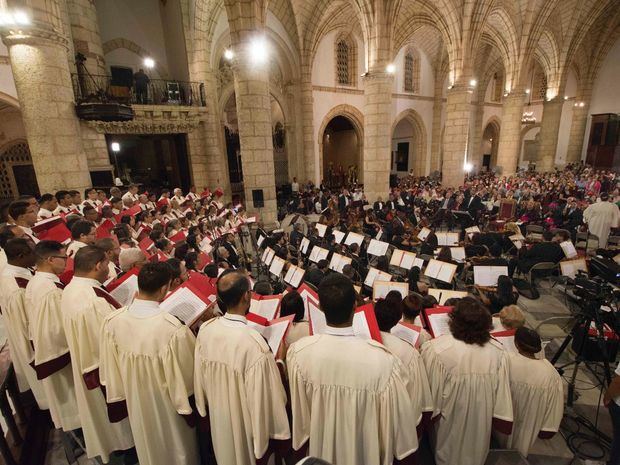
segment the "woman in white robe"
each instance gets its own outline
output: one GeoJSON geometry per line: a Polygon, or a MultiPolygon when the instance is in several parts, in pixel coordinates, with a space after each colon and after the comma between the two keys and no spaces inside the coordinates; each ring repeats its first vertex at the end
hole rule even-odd
{"type": "Polygon", "coordinates": [[[111,452],[132,449],[134,443],[128,419],[112,422],[108,415],[108,406],[100,386],[99,371],[99,350],[100,334],[104,319],[119,306],[100,286],[106,280],[108,271],[108,261],[104,251],[92,246],[78,250],[74,264],[75,276],[63,292],[61,304],[63,316],[63,324],[72,362],[72,368],[78,406],[88,457],[93,458],[99,456],[103,462],[108,463],[111,452]]]}
{"type": "Polygon", "coordinates": [[[510,390],[507,353],[500,343],[490,338],[491,314],[475,299],[467,297],[460,300],[450,316],[450,328],[452,334],[444,335],[425,344],[422,348],[422,355],[428,375],[435,408],[434,416],[440,418],[435,423],[435,458],[437,465],[483,465],[487,457],[492,426],[510,434],[513,418],[510,390]]]}
{"type": "MultiPolygon", "coordinates": [[[[173,316],[160,310],[157,300],[142,300],[146,294],[143,288],[130,306],[113,313],[104,321],[101,338],[101,382],[106,388],[107,402],[126,401],[138,457],[140,464],[157,465],[195,465],[199,463],[197,440],[194,428],[190,427],[182,415],[191,416],[193,411],[190,402],[193,392],[193,374],[195,338],[190,329],[173,316]]],[[[146,264],[141,270],[140,274],[148,273],[150,269],[167,264],[146,264]]],[[[164,286],[169,284],[169,274],[164,286]]]]}
{"type": "Polygon", "coordinates": [[[514,417],[513,433],[509,436],[500,434],[496,435],[503,447],[519,450],[523,456],[527,457],[529,450],[537,439],[550,439],[558,431],[563,415],[564,396],[562,379],[555,368],[545,359],[537,359],[537,355],[541,350],[541,339],[535,331],[525,328],[518,328],[515,334],[515,343],[518,353],[510,353],[509,358],[510,385],[514,417]]]}

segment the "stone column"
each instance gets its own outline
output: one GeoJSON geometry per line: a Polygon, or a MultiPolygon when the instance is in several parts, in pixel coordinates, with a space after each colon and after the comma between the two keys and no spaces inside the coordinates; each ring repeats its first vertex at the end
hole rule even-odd
{"type": "Polygon", "coordinates": [[[431,164],[430,169],[431,173],[435,171],[441,171],[442,133],[442,113],[443,107],[442,86],[436,79],[433,106],[433,111],[431,149],[431,164]]]}
{"type": "Polygon", "coordinates": [[[86,68],[92,75],[106,75],[106,70],[104,56],[98,22],[96,7],[93,0],[67,0],[67,4],[75,53],[82,53],[87,59],[85,63],[86,68]]]}
{"type": "Polygon", "coordinates": [[[382,69],[370,69],[368,74],[364,79],[364,145],[363,168],[362,172],[365,194],[369,202],[374,202],[378,196],[385,198],[389,190],[389,183],[391,156],[391,129],[392,123],[391,100],[393,85],[393,76],[382,69]]]}
{"type": "Polygon", "coordinates": [[[465,159],[468,147],[469,133],[469,125],[471,109],[471,100],[472,94],[471,89],[466,86],[458,87],[456,86],[449,90],[447,99],[445,129],[443,145],[442,184],[447,187],[457,187],[462,185],[464,181],[464,167],[465,159]]]}
{"type": "Polygon", "coordinates": [[[470,137],[468,145],[468,151],[467,158],[474,167],[474,170],[481,171],[483,158],[480,152],[481,145],[484,128],[482,127],[483,123],[484,109],[484,103],[483,101],[484,95],[482,95],[476,103],[470,106],[472,112],[470,122],[470,137]]]}
{"type": "Polygon", "coordinates": [[[249,52],[247,42],[243,41],[234,47],[236,53],[233,66],[236,101],[245,194],[245,203],[248,211],[258,211],[265,223],[274,223],[277,218],[277,211],[274,166],[268,69],[268,63],[259,64],[249,52]],[[252,190],[263,190],[264,207],[258,210],[253,207],[252,196],[252,190]]]}
{"type": "Polygon", "coordinates": [[[552,170],[555,165],[555,161],[558,137],[563,105],[564,103],[563,99],[557,97],[552,100],[544,102],[540,133],[540,141],[537,167],[537,171],[543,172],[552,170]]]}
{"type": "Polygon", "coordinates": [[[579,93],[573,107],[572,120],[569,138],[566,161],[568,163],[574,163],[579,161],[582,157],[584,140],[588,117],[592,90],[586,89],[579,93]]]}
{"type": "Polygon", "coordinates": [[[516,91],[504,98],[502,109],[502,122],[500,130],[497,160],[497,166],[502,175],[510,175],[515,173],[517,169],[520,155],[521,141],[521,132],[522,126],[521,122],[525,97],[524,93],[516,91]]]}
{"type": "Polygon", "coordinates": [[[317,168],[315,146],[313,100],[313,90],[311,78],[311,69],[306,66],[302,67],[301,86],[302,125],[303,137],[303,159],[305,166],[305,176],[304,181],[311,180],[318,186],[321,180],[322,175],[317,168]]]}
{"type": "Polygon", "coordinates": [[[39,187],[41,192],[53,192],[60,189],[73,189],[82,190],[91,185],[86,155],[83,149],[78,119],[75,114],[73,91],[67,58],[67,40],[50,30],[31,27],[26,35],[4,37],[4,42],[9,50],[10,60],[24,125],[39,187]]]}

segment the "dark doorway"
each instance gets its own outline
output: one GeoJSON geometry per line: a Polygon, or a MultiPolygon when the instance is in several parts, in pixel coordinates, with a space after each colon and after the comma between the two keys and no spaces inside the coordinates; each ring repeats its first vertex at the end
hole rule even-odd
{"type": "Polygon", "coordinates": [[[483,171],[488,171],[490,170],[491,158],[491,154],[484,154],[483,157],[483,171]]]}
{"type": "Polygon", "coordinates": [[[188,190],[191,184],[190,170],[187,151],[186,134],[166,134],[164,135],[106,135],[110,162],[114,167],[115,176],[120,177],[124,183],[136,183],[143,184],[147,189],[152,188],[159,189],[180,187],[184,190],[188,190]],[[120,149],[116,154],[111,148],[113,142],[118,143],[120,149]]]}
{"type": "Polygon", "coordinates": [[[358,165],[360,146],[360,138],[351,120],[344,116],[338,115],[331,120],[327,125],[323,134],[323,179],[327,186],[334,188],[342,186],[346,184],[346,175],[350,166],[355,167],[359,177],[360,169],[358,165]]]}
{"type": "Polygon", "coordinates": [[[15,165],[12,167],[15,180],[17,181],[18,195],[32,195],[36,197],[40,196],[35,170],[33,165],[15,165]]]}
{"type": "Polygon", "coordinates": [[[111,72],[111,85],[116,86],[133,87],[133,70],[127,67],[111,66],[110,70],[111,72]]]}
{"type": "Polygon", "coordinates": [[[240,141],[238,132],[234,132],[227,127],[225,127],[226,146],[229,170],[230,183],[243,183],[243,174],[241,157],[240,152],[240,141]]]}
{"type": "Polygon", "coordinates": [[[409,170],[408,164],[409,158],[409,142],[401,142],[397,144],[396,163],[396,171],[408,172],[409,170]]]}

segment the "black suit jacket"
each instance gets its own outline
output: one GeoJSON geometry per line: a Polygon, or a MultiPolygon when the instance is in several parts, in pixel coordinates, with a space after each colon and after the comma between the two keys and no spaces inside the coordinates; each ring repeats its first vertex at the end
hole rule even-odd
{"type": "Polygon", "coordinates": [[[228,257],[227,261],[236,268],[240,267],[239,266],[239,256],[237,252],[235,250],[236,248],[232,246],[229,242],[225,242],[223,245],[229,253],[229,257],[228,257]]]}

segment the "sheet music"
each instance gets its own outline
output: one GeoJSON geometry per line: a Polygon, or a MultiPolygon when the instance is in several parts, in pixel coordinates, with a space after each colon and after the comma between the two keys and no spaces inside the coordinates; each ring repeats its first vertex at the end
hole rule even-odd
{"type": "Polygon", "coordinates": [[[297,268],[295,265],[290,265],[288,269],[286,275],[285,273],[284,281],[290,284],[291,284],[291,281],[297,268]]]}
{"type": "Polygon", "coordinates": [[[376,240],[377,239],[371,239],[367,251],[368,254],[378,256],[384,256],[387,252],[389,245],[388,243],[376,240]]]}
{"type": "Polygon", "coordinates": [[[474,266],[474,284],[481,286],[493,287],[497,286],[497,282],[500,275],[508,275],[508,268],[505,266],[474,266]]]}
{"type": "Polygon", "coordinates": [[[424,274],[429,277],[443,281],[449,283],[451,282],[457,269],[457,265],[452,264],[433,259],[431,259],[428,264],[424,274]]]}
{"type": "Polygon", "coordinates": [[[384,281],[377,279],[373,284],[373,300],[384,299],[390,291],[394,290],[400,293],[402,298],[405,298],[409,293],[408,283],[394,282],[388,281],[384,281]]]}
{"type": "Polygon", "coordinates": [[[264,252],[262,258],[265,265],[269,266],[273,260],[275,256],[275,252],[272,248],[267,247],[264,252]]]}
{"type": "Polygon", "coordinates": [[[435,338],[439,337],[446,334],[450,334],[449,322],[450,320],[449,313],[433,313],[428,315],[429,324],[432,329],[432,333],[435,338]]]}
{"type": "Polygon", "coordinates": [[[581,259],[565,261],[561,261],[560,264],[561,273],[563,276],[567,276],[573,279],[577,276],[577,271],[581,270],[587,273],[588,271],[586,262],[583,258],[581,259]]]}
{"type": "Polygon", "coordinates": [[[418,233],[417,238],[423,241],[424,241],[431,232],[431,230],[425,227],[423,227],[421,231],[418,233]]]}
{"type": "Polygon", "coordinates": [[[433,278],[437,278],[437,276],[441,269],[441,264],[443,263],[439,261],[434,259],[431,259],[428,264],[424,272],[424,275],[433,278]]]}
{"type": "Polygon", "coordinates": [[[400,322],[398,324],[391,328],[390,333],[395,336],[402,340],[409,343],[414,347],[417,345],[421,331],[421,327],[400,322]]]}
{"type": "Polygon", "coordinates": [[[262,244],[265,238],[265,236],[261,235],[260,234],[257,240],[257,246],[260,247],[261,247],[262,244]]]}
{"type": "Polygon", "coordinates": [[[397,267],[401,267],[401,262],[403,258],[405,251],[399,249],[395,249],[392,254],[391,257],[389,265],[397,267]]]}
{"type": "Polygon", "coordinates": [[[380,279],[378,280],[385,281],[391,281],[392,276],[388,273],[383,272],[373,267],[370,267],[368,273],[364,282],[365,285],[372,288],[374,284],[375,280],[380,279]]]}
{"type": "Polygon", "coordinates": [[[568,258],[573,258],[578,256],[578,254],[574,245],[571,241],[565,241],[561,243],[560,244],[560,245],[567,259],[568,258]]]}
{"type": "Polygon", "coordinates": [[[263,317],[268,320],[272,320],[276,315],[277,310],[281,299],[273,298],[261,300],[252,299],[249,310],[250,312],[263,317]]]}
{"type": "Polygon", "coordinates": [[[352,263],[352,259],[348,257],[335,253],[334,253],[330,262],[329,268],[340,273],[341,273],[344,266],[352,263]]]}
{"type": "Polygon", "coordinates": [[[317,263],[321,260],[326,259],[330,252],[326,249],[322,248],[318,246],[314,246],[310,254],[309,259],[309,260],[317,263]]]}
{"type": "Polygon", "coordinates": [[[248,325],[261,334],[266,340],[274,356],[277,353],[288,328],[293,318],[288,318],[280,321],[269,321],[267,327],[248,320],[248,325]]]}
{"type": "Polygon", "coordinates": [[[327,225],[326,225],[318,223],[315,226],[318,232],[319,237],[325,237],[325,234],[327,230],[327,225]]]}
{"type": "Polygon", "coordinates": [[[197,319],[206,309],[208,305],[190,289],[183,287],[178,289],[174,292],[161,303],[160,308],[168,313],[177,317],[186,324],[189,324],[197,319]]]}
{"type": "Polygon", "coordinates": [[[430,288],[428,291],[429,295],[431,295],[437,299],[439,305],[443,305],[448,299],[453,298],[463,298],[467,296],[468,292],[464,291],[460,291],[446,290],[434,288],[430,288]]]}
{"type": "Polygon", "coordinates": [[[291,282],[289,283],[294,287],[299,287],[303,278],[305,274],[305,270],[301,268],[297,267],[297,270],[296,270],[291,282]]]}
{"type": "Polygon", "coordinates": [[[303,254],[307,254],[310,243],[309,239],[305,237],[303,237],[301,241],[300,246],[301,251],[303,254]]]}
{"type": "Polygon", "coordinates": [[[301,296],[304,303],[305,312],[304,315],[304,319],[308,319],[310,314],[310,310],[311,304],[318,308],[319,305],[318,298],[315,298],[311,293],[304,289],[299,292],[301,296]]]}
{"type": "Polygon", "coordinates": [[[456,261],[464,261],[466,257],[465,251],[465,247],[452,247],[450,248],[452,259],[456,261]]]}
{"type": "Polygon", "coordinates": [[[332,234],[334,235],[336,243],[341,244],[344,238],[345,238],[346,234],[341,231],[337,230],[332,230],[332,234]]]}
{"type": "Polygon", "coordinates": [[[354,315],[352,324],[354,335],[365,339],[371,339],[371,333],[369,325],[364,312],[356,312],[354,315]]]}
{"type": "Polygon", "coordinates": [[[274,256],[274,258],[270,266],[269,272],[278,277],[279,277],[286,263],[286,261],[280,257],[274,256]]]}
{"type": "Polygon", "coordinates": [[[481,233],[481,232],[478,226],[471,226],[473,227],[466,228],[465,231],[470,237],[475,233],[481,233]]]}
{"type": "Polygon", "coordinates": [[[138,280],[137,275],[134,274],[129,277],[113,290],[109,292],[122,306],[127,306],[132,303],[136,294],[138,290],[138,280]]]}
{"type": "Polygon", "coordinates": [[[354,243],[361,245],[364,239],[364,236],[360,234],[352,232],[349,232],[345,240],[345,245],[350,245],[354,243]]]}
{"type": "Polygon", "coordinates": [[[438,245],[441,246],[453,246],[458,245],[459,236],[458,233],[452,233],[446,232],[448,233],[436,233],[436,234],[438,241],[438,245]]]}
{"type": "Polygon", "coordinates": [[[418,265],[420,268],[420,270],[423,266],[423,260],[419,259],[416,258],[416,254],[414,253],[409,252],[405,252],[399,267],[409,270],[414,266],[416,266],[416,260],[418,263],[417,267],[418,265]]]}

